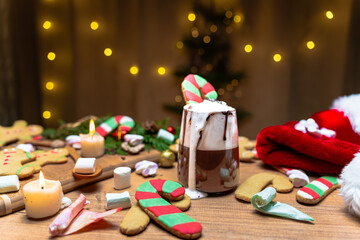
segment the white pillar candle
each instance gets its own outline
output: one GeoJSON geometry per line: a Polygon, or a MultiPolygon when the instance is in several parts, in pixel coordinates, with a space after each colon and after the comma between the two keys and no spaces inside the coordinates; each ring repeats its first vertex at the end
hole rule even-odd
{"type": "Polygon", "coordinates": [[[23,188],[23,193],[26,213],[28,217],[33,218],[42,218],[54,215],[59,211],[61,205],[62,197],[62,190],[60,181],[48,180],[43,178],[42,172],[40,172],[39,180],[32,181],[26,184],[23,188]]]}
{"type": "Polygon", "coordinates": [[[89,134],[80,134],[81,151],[81,155],[84,157],[95,157],[95,158],[103,155],[105,150],[104,139],[103,137],[99,135],[95,135],[95,125],[93,120],[91,120],[90,123],[89,130],[89,134]]]}

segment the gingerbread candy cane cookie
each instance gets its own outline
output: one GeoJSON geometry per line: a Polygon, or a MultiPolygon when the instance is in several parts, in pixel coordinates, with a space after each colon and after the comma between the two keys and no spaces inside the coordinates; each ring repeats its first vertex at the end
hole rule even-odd
{"type": "Polygon", "coordinates": [[[322,177],[317,179],[306,185],[297,191],[296,198],[298,202],[308,204],[316,204],[326,197],[329,194],[336,189],[340,187],[341,187],[341,181],[339,178],[328,176],[324,176],[322,177]]]}
{"type": "Polygon", "coordinates": [[[95,129],[97,135],[105,136],[107,135],[120,125],[120,129],[123,131],[130,131],[135,125],[135,123],[133,119],[127,116],[117,115],[119,116],[112,117],[110,118],[95,129]]]}
{"type": "Polygon", "coordinates": [[[151,180],[144,183],[139,186],[136,191],[135,197],[138,201],[139,205],[151,218],[168,231],[177,236],[182,238],[193,239],[198,238],[201,234],[202,228],[201,224],[181,211],[161,197],[162,196],[170,200],[179,200],[184,197],[185,189],[179,183],[168,180],[154,179],[156,180],[151,180]]]}
{"type": "Polygon", "coordinates": [[[203,78],[201,76],[194,74],[190,74],[185,77],[185,78],[181,85],[182,85],[182,90],[184,97],[185,100],[187,104],[192,103],[199,103],[203,102],[203,100],[200,91],[201,91],[206,98],[207,99],[212,99],[216,100],[217,98],[217,93],[212,85],[203,78]]]}

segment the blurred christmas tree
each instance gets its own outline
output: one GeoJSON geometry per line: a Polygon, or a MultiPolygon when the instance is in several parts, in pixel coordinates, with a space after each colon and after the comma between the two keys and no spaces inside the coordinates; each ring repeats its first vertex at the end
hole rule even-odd
{"type": "MultiPolygon", "coordinates": [[[[249,113],[227,101],[233,98],[238,98],[242,95],[240,90],[236,91],[240,81],[244,79],[245,76],[243,72],[233,72],[229,69],[229,65],[231,46],[230,36],[234,29],[234,24],[239,24],[242,19],[241,15],[236,15],[229,9],[223,8],[221,12],[212,4],[208,5],[204,5],[196,1],[192,12],[188,14],[188,19],[192,24],[189,35],[185,36],[183,40],[177,43],[177,48],[184,50],[188,56],[187,64],[177,69],[174,73],[177,78],[177,84],[180,85],[186,75],[190,73],[198,74],[208,80],[218,92],[218,100],[222,100],[227,102],[231,105],[236,108],[239,121],[250,114],[249,113]],[[225,101],[225,94],[227,96],[225,101]]],[[[164,109],[181,114],[183,105],[179,96],[176,104],[171,104],[164,105],[164,109]]]]}

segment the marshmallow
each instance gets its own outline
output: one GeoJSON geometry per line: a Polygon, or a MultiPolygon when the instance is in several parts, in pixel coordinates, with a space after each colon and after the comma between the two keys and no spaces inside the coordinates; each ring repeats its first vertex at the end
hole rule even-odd
{"type": "Polygon", "coordinates": [[[126,134],[124,137],[124,141],[129,143],[130,145],[135,146],[139,144],[143,143],[144,137],[140,135],[132,134],[126,134]]]}
{"type": "Polygon", "coordinates": [[[158,168],[158,165],[155,163],[150,161],[144,160],[140,162],[138,162],[135,166],[136,172],[137,174],[141,174],[145,177],[155,175],[156,172],[158,168]]]}
{"type": "Polygon", "coordinates": [[[19,179],[17,175],[9,175],[7,176],[1,176],[0,179],[0,193],[5,193],[9,192],[18,191],[20,186],[20,184],[19,179]]]}
{"type": "Polygon", "coordinates": [[[122,189],[130,187],[131,183],[131,168],[127,167],[119,167],[115,169],[114,170],[114,188],[117,189],[122,189]]]}
{"type": "Polygon", "coordinates": [[[67,197],[63,197],[62,200],[61,204],[60,209],[63,209],[71,205],[72,201],[71,199],[67,197]]]}
{"type": "Polygon", "coordinates": [[[20,144],[15,147],[19,149],[20,149],[26,152],[33,152],[35,149],[33,145],[31,144],[20,144]]]}
{"type": "Polygon", "coordinates": [[[158,138],[170,141],[171,142],[173,142],[175,138],[175,136],[171,133],[163,129],[161,129],[158,131],[157,138],[158,138]]]}
{"type": "Polygon", "coordinates": [[[118,193],[110,193],[106,194],[106,208],[107,210],[117,208],[122,207],[122,209],[130,208],[132,205],[129,193],[128,191],[124,191],[126,192],[118,193]]]}
{"type": "Polygon", "coordinates": [[[91,174],[95,172],[96,166],[96,158],[79,158],[76,163],[74,168],[76,173],[83,174],[91,174]]]}
{"type": "Polygon", "coordinates": [[[80,136],[76,135],[70,135],[66,137],[66,140],[68,145],[72,145],[75,149],[81,149],[80,138],[80,136]]]}

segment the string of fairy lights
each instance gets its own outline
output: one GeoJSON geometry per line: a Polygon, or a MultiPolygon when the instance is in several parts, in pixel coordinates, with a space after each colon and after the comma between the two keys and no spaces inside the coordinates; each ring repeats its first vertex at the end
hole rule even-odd
{"type": "MultiPolygon", "coordinates": [[[[233,18],[234,23],[238,24],[242,22],[244,18],[242,14],[234,14],[232,11],[228,10],[224,13],[227,18],[233,18]]],[[[253,53],[257,48],[250,43],[245,43],[243,47],[243,51],[248,54],[253,53]]],[[[50,30],[53,26],[54,23],[48,20],[42,22],[42,27],[44,31],[50,30]]],[[[46,90],[51,91],[56,90],[56,84],[52,81],[46,81],[45,86],[46,90]]],[[[97,31],[101,27],[98,22],[94,20],[90,22],[89,26],[93,31],[97,31]]],[[[281,53],[276,52],[272,55],[272,59],[276,64],[282,61],[281,53]]],[[[161,76],[165,75],[168,71],[165,66],[157,66],[157,74],[161,76]]],[[[129,73],[132,75],[137,75],[140,70],[138,66],[134,65],[129,67],[129,73]]],[[[304,46],[309,50],[313,50],[316,45],[314,40],[308,40],[304,46]]],[[[47,61],[56,61],[56,53],[50,50],[47,54],[47,61]]],[[[196,21],[197,17],[194,12],[187,12],[187,20],[191,22],[196,21]]],[[[42,115],[44,119],[50,119],[52,116],[51,110],[45,108],[42,115]]],[[[231,90],[238,85],[238,80],[234,79],[226,88],[226,90],[231,90]]],[[[110,57],[113,55],[113,51],[110,47],[106,47],[103,51],[105,56],[110,57]]],[[[200,34],[198,29],[194,27],[191,30],[191,34],[193,38],[197,38],[200,34]]],[[[325,11],[325,16],[328,20],[332,20],[334,18],[334,14],[329,10],[325,11]]],[[[211,35],[205,35],[202,40],[207,44],[211,42],[211,35]]],[[[184,48],[184,44],[181,40],[176,43],[176,47],[180,50],[184,48]]],[[[210,32],[215,33],[218,28],[214,23],[210,27],[210,32]]],[[[179,103],[183,100],[181,95],[177,95],[174,100],[179,103]]],[[[225,93],[225,89],[219,87],[218,91],[218,95],[222,95],[225,93]]],[[[226,27],[226,32],[230,34],[233,30],[231,26],[226,27]]],[[[211,71],[212,67],[210,63],[206,67],[207,71],[211,71]]],[[[191,71],[196,74],[197,68],[196,67],[192,67],[191,71]]]]}

